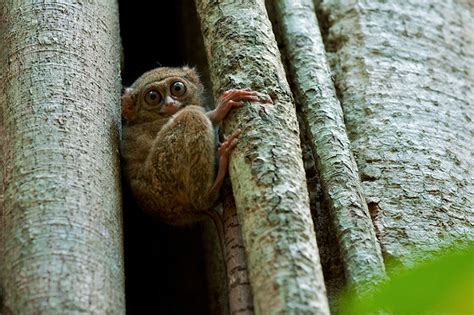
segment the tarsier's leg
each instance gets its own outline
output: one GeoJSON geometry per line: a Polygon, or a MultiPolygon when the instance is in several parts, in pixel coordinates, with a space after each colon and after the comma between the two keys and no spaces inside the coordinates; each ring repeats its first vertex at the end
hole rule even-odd
{"type": "Polygon", "coordinates": [[[241,130],[239,129],[233,133],[229,136],[224,137],[224,141],[221,145],[219,149],[219,160],[218,171],[214,183],[209,192],[209,196],[217,195],[221,188],[228,169],[230,155],[237,144],[237,138],[240,134],[241,130]]]}
{"type": "Polygon", "coordinates": [[[161,187],[164,193],[161,197],[164,206],[175,209],[182,208],[182,215],[180,219],[189,222],[196,218],[189,217],[198,214],[196,211],[209,207],[206,193],[211,187],[214,181],[215,143],[215,137],[212,125],[201,108],[196,106],[188,106],[177,113],[158,133],[150,154],[152,176],[156,187],[161,187]],[[173,196],[165,197],[171,194],[173,196]]]}

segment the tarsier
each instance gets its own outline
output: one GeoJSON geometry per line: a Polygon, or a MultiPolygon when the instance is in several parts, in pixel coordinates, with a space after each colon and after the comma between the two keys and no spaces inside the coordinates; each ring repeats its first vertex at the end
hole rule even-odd
{"type": "Polygon", "coordinates": [[[212,213],[228,168],[230,155],[237,143],[237,139],[241,131],[237,130],[226,137],[218,150],[214,128],[225,118],[231,109],[244,106],[244,101],[265,102],[272,102],[260,93],[249,90],[229,90],[220,97],[214,110],[206,112],[202,104],[203,87],[195,70],[187,67],[177,68],[160,67],[145,73],[126,89],[122,98],[122,114],[126,121],[123,131],[122,154],[124,165],[124,173],[137,203],[147,212],[170,224],[177,225],[192,223],[208,215],[214,218],[212,213]],[[216,159],[218,164],[216,173],[216,159]]]}

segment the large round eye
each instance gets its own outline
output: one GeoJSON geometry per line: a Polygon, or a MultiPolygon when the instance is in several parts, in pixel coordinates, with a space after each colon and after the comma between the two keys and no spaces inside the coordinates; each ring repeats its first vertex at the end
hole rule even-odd
{"type": "Polygon", "coordinates": [[[160,94],[160,93],[155,90],[151,90],[147,92],[145,96],[145,102],[150,105],[156,105],[160,103],[162,98],[160,94]]]}
{"type": "Polygon", "coordinates": [[[171,90],[171,94],[178,97],[183,95],[186,91],[186,87],[184,83],[180,81],[174,81],[176,82],[172,83],[170,90],[171,90]]]}

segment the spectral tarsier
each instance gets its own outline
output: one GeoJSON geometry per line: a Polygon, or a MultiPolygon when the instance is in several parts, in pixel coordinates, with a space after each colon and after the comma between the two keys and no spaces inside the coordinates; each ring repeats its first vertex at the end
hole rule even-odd
{"type": "Polygon", "coordinates": [[[224,119],[232,108],[244,106],[244,101],[271,102],[268,97],[251,90],[230,90],[224,93],[218,101],[216,108],[206,113],[202,103],[203,87],[195,70],[187,67],[179,68],[161,67],[145,73],[126,89],[122,98],[122,114],[126,121],[123,131],[122,153],[124,164],[124,172],[136,201],[147,212],[158,217],[168,224],[181,225],[194,222],[209,214],[215,221],[214,207],[225,176],[227,172],[230,154],[237,144],[237,139],[241,131],[237,130],[225,139],[218,150],[214,127],[224,119]],[[219,155],[217,175],[215,165],[217,151],[219,155]]]}

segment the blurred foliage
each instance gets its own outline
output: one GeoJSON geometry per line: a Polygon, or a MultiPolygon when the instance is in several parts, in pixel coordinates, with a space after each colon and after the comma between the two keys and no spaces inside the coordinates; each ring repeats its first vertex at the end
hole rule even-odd
{"type": "Polygon", "coordinates": [[[382,283],[365,294],[357,296],[354,291],[349,291],[341,296],[340,314],[362,315],[371,314],[431,314],[474,314],[474,242],[463,249],[451,249],[442,252],[436,259],[422,263],[411,268],[404,268],[387,266],[388,274],[390,279],[382,283]]]}

